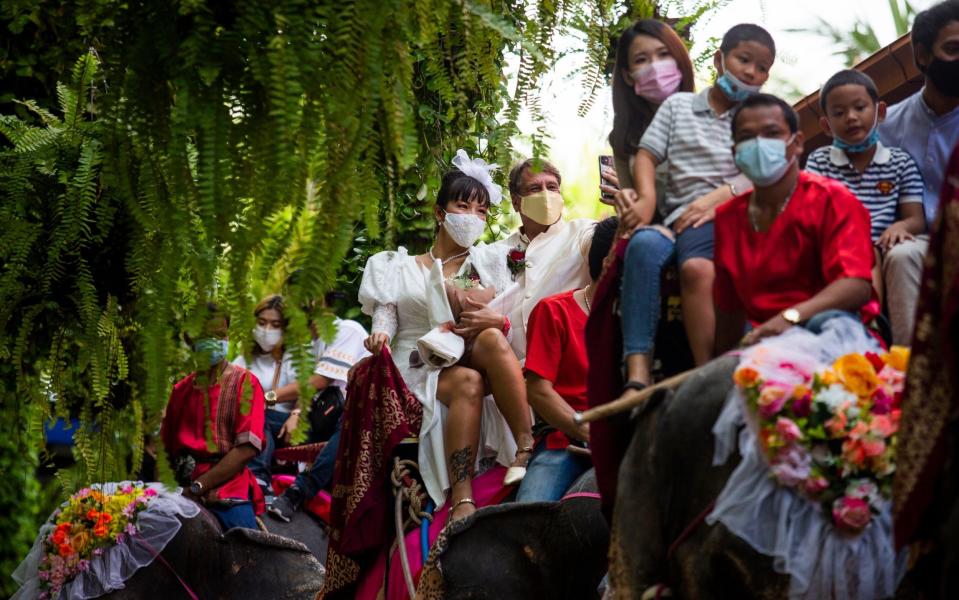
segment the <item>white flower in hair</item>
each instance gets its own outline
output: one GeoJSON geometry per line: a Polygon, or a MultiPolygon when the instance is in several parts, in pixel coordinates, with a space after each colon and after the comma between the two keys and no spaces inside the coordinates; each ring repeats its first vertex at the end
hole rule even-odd
{"type": "Polygon", "coordinates": [[[491,173],[499,168],[497,164],[487,164],[485,160],[477,158],[471,160],[465,150],[459,149],[452,161],[452,165],[468,176],[473,178],[480,182],[486,189],[488,193],[491,205],[499,205],[502,200],[502,190],[501,186],[493,182],[491,173]]]}

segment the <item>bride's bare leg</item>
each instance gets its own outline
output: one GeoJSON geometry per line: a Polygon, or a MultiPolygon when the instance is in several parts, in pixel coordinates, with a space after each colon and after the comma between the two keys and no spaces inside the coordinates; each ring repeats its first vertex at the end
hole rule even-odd
{"type": "MultiPolygon", "coordinates": [[[[532,448],[531,416],[527,399],[525,382],[520,365],[511,347],[502,332],[496,329],[487,329],[477,334],[469,359],[469,365],[484,374],[489,383],[497,406],[505,418],[519,449],[532,448]]],[[[513,466],[526,466],[530,456],[530,452],[519,452],[514,461],[513,466]]]]}
{"type": "Polygon", "coordinates": [[[447,467],[451,484],[451,495],[452,521],[464,518],[476,510],[475,505],[468,503],[456,504],[461,500],[472,499],[472,479],[476,454],[479,442],[484,386],[483,378],[476,370],[460,366],[454,366],[443,370],[438,380],[437,397],[449,409],[445,426],[444,437],[447,454],[447,467]]]}

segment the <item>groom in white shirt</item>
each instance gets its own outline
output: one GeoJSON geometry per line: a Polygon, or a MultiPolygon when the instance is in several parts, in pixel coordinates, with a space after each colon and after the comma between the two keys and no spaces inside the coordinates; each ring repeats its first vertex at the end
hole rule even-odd
{"type": "MultiPolygon", "coordinates": [[[[499,253],[507,263],[513,278],[524,290],[506,312],[512,333],[510,342],[521,363],[526,358],[526,327],[531,311],[542,298],[565,291],[583,287],[589,283],[588,254],[596,221],[591,219],[562,219],[564,201],[560,192],[561,178],[559,170],[548,161],[528,159],[513,167],[509,177],[509,189],[514,210],[520,214],[522,226],[508,237],[488,246],[488,251],[499,253]]],[[[488,308],[479,310],[463,313],[456,333],[469,337],[488,327],[502,327],[504,316],[488,308]]]]}

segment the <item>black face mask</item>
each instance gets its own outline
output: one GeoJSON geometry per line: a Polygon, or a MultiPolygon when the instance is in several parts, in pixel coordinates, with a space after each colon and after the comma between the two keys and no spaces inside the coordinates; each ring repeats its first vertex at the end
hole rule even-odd
{"type": "Polygon", "coordinates": [[[959,96],[959,59],[950,61],[943,60],[933,57],[925,72],[937,90],[946,96],[955,98],[959,96]]]}

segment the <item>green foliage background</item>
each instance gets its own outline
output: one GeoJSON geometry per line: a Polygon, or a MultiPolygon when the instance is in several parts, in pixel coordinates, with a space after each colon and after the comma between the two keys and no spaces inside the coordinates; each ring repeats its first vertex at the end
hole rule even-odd
{"type": "MultiPolygon", "coordinates": [[[[294,307],[336,288],[352,299],[367,255],[400,243],[420,252],[432,236],[432,202],[451,157],[459,147],[508,167],[522,107],[541,115],[536,85],[555,59],[553,36],[570,28],[586,32],[587,93],[609,83],[610,42],[630,19],[655,13],[652,0],[345,0],[321,3],[304,0],[121,0],[6,0],[0,7],[0,350],[0,508],[6,516],[0,523],[0,573],[10,573],[33,538],[39,493],[33,474],[38,460],[45,464],[43,424],[54,417],[80,419],[74,434],[76,466],[57,474],[65,494],[88,482],[135,477],[143,455],[144,436],[156,432],[172,382],[193,369],[180,335],[197,327],[201,307],[212,299],[229,309],[234,352],[249,349],[253,305],[263,293],[283,292],[294,307]],[[507,56],[520,57],[515,81],[503,76],[507,56]]],[[[304,378],[308,375],[306,315],[294,309],[287,338],[304,378]]],[[[545,152],[546,131],[532,134],[534,153],[545,152]]],[[[330,335],[332,309],[320,318],[324,335],[330,335]]],[[[13,591],[4,579],[0,592],[13,591]]]]}

